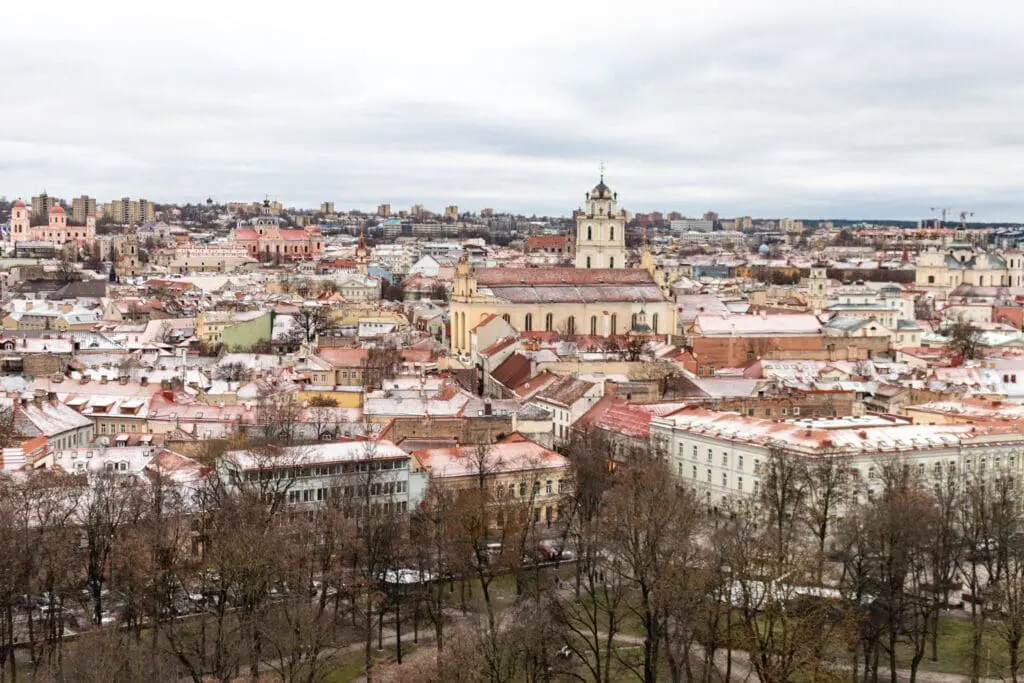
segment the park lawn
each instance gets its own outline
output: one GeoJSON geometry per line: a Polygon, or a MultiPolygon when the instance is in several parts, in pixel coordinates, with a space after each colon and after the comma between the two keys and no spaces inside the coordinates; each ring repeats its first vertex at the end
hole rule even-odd
{"type": "MultiPolygon", "coordinates": [[[[363,651],[348,652],[337,658],[336,666],[323,677],[323,683],[347,683],[363,676],[364,672],[365,655],[363,651]]],[[[374,651],[375,666],[395,662],[396,648],[392,645],[388,645],[381,651],[374,651]]],[[[419,646],[411,643],[407,644],[403,643],[403,658],[413,653],[419,646]]]]}
{"type": "MultiPolygon", "coordinates": [[[[929,646],[919,668],[928,671],[970,676],[972,640],[970,619],[960,617],[944,616],[939,619],[938,661],[931,660],[931,650],[929,646]]],[[[996,629],[997,625],[989,621],[982,639],[982,654],[981,677],[1009,678],[1009,658],[1006,645],[996,629]]],[[[901,645],[898,659],[901,668],[906,668],[911,658],[910,648],[901,645]]]]}

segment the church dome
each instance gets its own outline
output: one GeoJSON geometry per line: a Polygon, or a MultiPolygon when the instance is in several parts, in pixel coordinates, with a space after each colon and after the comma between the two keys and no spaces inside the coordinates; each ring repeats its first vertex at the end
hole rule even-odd
{"type": "Polygon", "coordinates": [[[25,208],[26,206],[25,202],[21,199],[20,198],[16,200],[15,201],[13,205],[14,208],[25,208]]]}
{"type": "Polygon", "coordinates": [[[770,247],[766,244],[762,244],[759,248],[759,253],[763,255],[768,254],[770,251],[770,247]]]}
{"type": "Polygon", "coordinates": [[[602,176],[598,184],[594,186],[590,193],[590,199],[613,199],[613,194],[609,187],[605,183],[602,176]]]}
{"type": "Polygon", "coordinates": [[[64,214],[65,212],[64,208],[60,204],[55,204],[50,211],[50,215],[59,214],[64,214]]]}

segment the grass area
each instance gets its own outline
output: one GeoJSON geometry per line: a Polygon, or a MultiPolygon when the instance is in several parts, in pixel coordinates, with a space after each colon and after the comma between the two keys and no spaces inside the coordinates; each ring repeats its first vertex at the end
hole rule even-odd
{"type": "MultiPolygon", "coordinates": [[[[337,664],[322,679],[324,683],[348,683],[364,675],[365,653],[361,650],[356,652],[349,652],[337,658],[337,664]]],[[[392,645],[386,647],[381,651],[374,651],[374,659],[375,665],[394,663],[396,659],[396,648],[392,645]]],[[[410,655],[420,647],[411,643],[407,644],[403,643],[403,658],[410,655]]]]}
{"type": "MultiPolygon", "coordinates": [[[[945,616],[939,619],[938,657],[937,661],[932,661],[930,644],[920,665],[921,670],[969,676],[971,667],[972,633],[970,619],[961,617],[945,616]]],[[[996,625],[990,622],[982,639],[982,658],[981,673],[982,677],[1004,678],[1009,676],[1009,657],[1006,644],[995,629],[996,625]]],[[[909,647],[901,647],[898,655],[901,668],[907,667],[912,656],[909,647]]]]}

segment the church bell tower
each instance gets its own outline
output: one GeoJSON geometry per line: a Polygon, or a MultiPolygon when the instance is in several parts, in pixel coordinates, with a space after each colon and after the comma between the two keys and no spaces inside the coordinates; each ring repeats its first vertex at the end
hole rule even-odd
{"type": "Polygon", "coordinates": [[[604,169],[602,165],[599,183],[585,196],[585,204],[576,216],[575,261],[576,268],[626,268],[625,223],[625,213],[617,208],[617,193],[612,192],[604,181],[604,169]]]}

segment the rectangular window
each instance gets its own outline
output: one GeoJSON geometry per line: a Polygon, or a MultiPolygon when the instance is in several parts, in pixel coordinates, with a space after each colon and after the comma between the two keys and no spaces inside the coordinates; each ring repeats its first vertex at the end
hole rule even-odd
{"type": "Polygon", "coordinates": [[[706,471],[706,481],[711,484],[712,478],[712,471],[709,467],[706,471]]]}
{"type": "Polygon", "coordinates": [[[694,465],[692,468],[692,479],[696,480],[697,478],[697,467],[694,465]]]}
{"type": "Polygon", "coordinates": [[[546,483],[546,494],[550,496],[553,492],[553,484],[552,480],[547,480],[546,483]]]}
{"type": "Polygon", "coordinates": [[[739,491],[743,491],[743,477],[738,475],[737,480],[737,490],[739,491]]]}
{"type": "Polygon", "coordinates": [[[743,457],[744,456],[741,455],[737,456],[737,467],[741,472],[743,469],[743,457]]]}
{"type": "Polygon", "coordinates": [[[728,454],[725,452],[723,452],[722,457],[722,466],[724,467],[728,467],[728,454]]]}
{"type": "Polygon", "coordinates": [[[722,485],[723,487],[727,487],[727,474],[723,472],[722,477],[722,485]]]}
{"type": "Polygon", "coordinates": [[[707,452],[707,462],[710,463],[712,462],[713,452],[711,448],[709,448],[707,452]]]}

